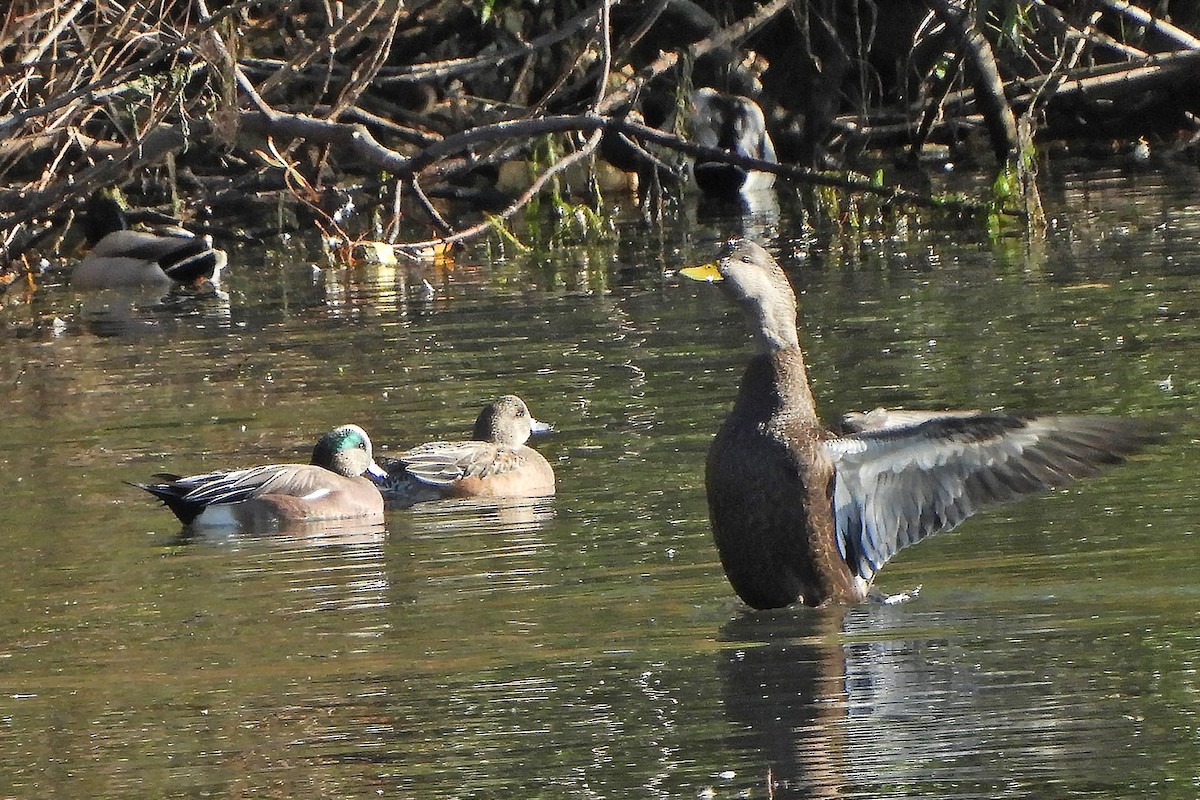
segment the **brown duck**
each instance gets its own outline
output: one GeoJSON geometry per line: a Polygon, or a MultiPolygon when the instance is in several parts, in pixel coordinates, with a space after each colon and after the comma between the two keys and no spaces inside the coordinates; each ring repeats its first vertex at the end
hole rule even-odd
{"type": "Polygon", "coordinates": [[[715,282],[744,310],[756,350],[745,372],[733,408],[711,444],[705,479],[711,523],[724,570],[739,597],[755,608],[859,602],[868,596],[874,577],[891,556],[931,534],[953,528],[981,508],[1060,486],[1122,460],[1151,437],[1139,422],[1099,416],[1038,416],[966,411],[942,412],[877,411],[848,418],[845,436],[827,430],[818,418],[797,333],[797,299],[784,272],[768,252],[752,241],[735,240],[726,244],[713,264],[681,270],[687,278],[715,282]]]}
{"type": "Polygon", "coordinates": [[[394,459],[380,459],[388,477],[376,482],[390,506],[409,507],[417,503],[448,498],[510,498],[552,496],[555,491],[555,476],[551,466],[544,456],[526,445],[531,435],[551,431],[551,426],[533,418],[525,402],[515,395],[506,395],[484,406],[477,417],[471,441],[426,443],[407,450],[394,459]]]}

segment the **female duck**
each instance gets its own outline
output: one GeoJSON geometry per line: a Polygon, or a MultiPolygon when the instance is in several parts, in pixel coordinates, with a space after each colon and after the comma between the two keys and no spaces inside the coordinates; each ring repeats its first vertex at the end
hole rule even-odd
{"type": "Polygon", "coordinates": [[[494,498],[499,497],[533,497],[554,495],[555,477],[552,467],[541,454],[525,445],[532,434],[550,431],[550,426],[533,418],[524,402],[516,395],[506,395],[485,406],[477,417],[471,442],[431,442],[408,450],[393,460],[383,459],[383,466],[389,476],[380,483],[380,490],[389,503],[404,508],[419,502],[454,497],[494,498]]]}
{"type": "Polygon", "coordinates": [[[822,427],[818,418],[796,329],[796,297],[782,269],[762,247],[744,239],[726,244],[715,263],[680,271],[688,278],[717,282],[744,311],[756,348],[731,411],[712,443],[707,464],[706,482],[711,523],[724,570],[738,595],[754,608],[858,602],[865,598],[877,572],[897,551],[936,532],[951,529],[981,508],[1059,486],[1120,460],[1150,439],[1144,428],[1131,420],[1086,416],[1026,416],[973,412],[875,412],[858,418],[855,432],[840,437],[822,427]]]}
{"type": "Polygon", "coordinates": [[[385,474],[373,459],[371,443],[365,431],[357,425],[343,425],[322,436],[314,447],[310,464],[269,465],[183,477],[166,473],[155,475],[161,482],[150,484],[132,483],[162,500],[185,525],[208,526],[237,526],[246,529],[258,529],[289,523],[381,516],[384,510],[383,498],[375,485],[365,474],[381,479],[385,474]]]}
{"type": "Polygon", "coordinates": [[[89,199],[83,217],[86,236],[93,247],[72,273],[70,283],[72,288],[82,290],[151,287],[170,288],[176,285],[197,286],[207,281],[215,283],[227,260],[224,251],[214,248],[209,238],[196,236],[180,228],[170,228],[155,232],[130,230],[127,216],[118,201],[107,193],[98,192],[89,199]]]}

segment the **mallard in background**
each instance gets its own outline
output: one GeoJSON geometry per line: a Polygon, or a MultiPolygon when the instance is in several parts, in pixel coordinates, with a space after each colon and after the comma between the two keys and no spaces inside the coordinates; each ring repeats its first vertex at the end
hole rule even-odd
{"type": "Polygon", "coordinates": [[[796,297],[785,273],[767,251],[747,239],[727,243],[714,263],[680,271],[686,278],[717,283],[744,312],[756,346],[732,409],[712,443],[707,463],[706,484],[711,524],[724,569],[738,596],[755,608],[858,602],[866,598],[877,572],[899,550],[937,532],[951,529],[982,508],[1054,488],[1120,461],[1152,438],[1150,430],[1136,421],[1100,416],[1042,416],[981,412],[873,412],[848,418],[849,434],[838,436],[820,423],[798,339],[796,297]]]}
{"type": "MultiPolygon", "coordinates": [[[[741,95],[725,94],[706,86],[693,93],[690,121],[694,141],[698,144],[773,163],[778,163],[774,147],[766,127],[765,115],[753,99],[741,95]]],[[[698,185],[704,193],[714,197],[731,198],[767,189],[774,185],[775,174],[716,161],[698,161],[692,167],[698,185]]]]}
{"type": "Polygon", "coordinates": [[[382,478],[386,475],[375,462],[369,437],[361,427],[348,423],[322,436],[315,445],[309,464],[280,464],[211,472],[187,477],[164,473],[157,474],[158,483],[131,483],[163,501],[185,525],[208,526],[234,526],[249,530],[259,530],[285,523],[309,522],[383,515],[383,498],[372,480],[365,477],[382,478]]]}
{"type": "Polygon", "coordinates": [[[227,259],[224,251],[214,248],[210,238],[193,234],[176,226],[156,232],[130,230],[127,216],[119,201],[106,192],[97,192],[89,200],[82,216],[85,234],[92,248],[72,272],[70,282],[71,288],[83,290],[112,288],[169,287],[176,285],[196,287],[207,282],[216,283],[227,259]]]}
{"type": "Polygon", "coordinates": [[[554,495],[555,477],[552,467],[541,454],[526,445],[532,434],[550,431],[550,426],[533,418],[524,402],[514,395],[506,395],[485,406],[478,415],[470,442],[432,442],[409,449],[394,459],[380,459],[388,477],[379,483],[381,492],[391,505],[407,507],[419,502],[455,497],[534,497],[554,495]]]}

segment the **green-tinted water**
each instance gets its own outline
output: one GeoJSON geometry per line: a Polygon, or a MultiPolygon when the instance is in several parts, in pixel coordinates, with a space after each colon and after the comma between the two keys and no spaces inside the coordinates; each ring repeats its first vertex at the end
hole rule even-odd
{"type": "Polygon", "coordinates": [[[902,236],[824,237],[802,227],[788,202],[771,238],[802,294],[802,333],[819,402],[830,412],[881,405],[1107,412],[1174,419],[1182,430],[1135,462],[1064,492],[985,514],[896,558],[880,578],[885,591],[924,586],[918,600],[901,606],[750,614],[731,597],[708,537],[702,474],[707,443],[731,401],[746,353],[742,320],[706,286],[677,284],[673,270],[708,257],[735,219],[651,230],[632,220],[620,225],[620,243],[531,256],[460,255],[453,270],[325,272],[316,283],[303,253],[233,254],[228,303],[120,314],[52,288],[3,312],[0,547],[6,576],[0,587],[0,797],[769,797],[865,797],[1194,797],[1200,759],[1196,472],[1200,210],[1179,174],[1065,178],[1047,202],[1055,224],[1043,248],[995,247],[974,230],[910,226],[902,236]],[[121,480],[307,457],[313,438],[338,422],[357,421],[388,448],[466,434],[481,402],[514,391],[558,430],[537,444],[558,470],[559,496],[549,503],[443,503],[389,513],[385,528],[349,527],[320,537],[183,537],[170,514],[121,480]]]}

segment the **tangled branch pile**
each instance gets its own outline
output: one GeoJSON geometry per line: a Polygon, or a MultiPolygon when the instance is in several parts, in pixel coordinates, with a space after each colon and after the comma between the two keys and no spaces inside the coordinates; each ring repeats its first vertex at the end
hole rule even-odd
{"type": "Polygon", "coordinates": [[[9,260],[32,249],[48,234],[61,230],[80,201],[99,187],[122,186],[148,204],[171,205],[176,213],[244,214],[245,209],[292,194],[317,221],[332,226],[342,192],[357,191],[380,202],[392,224],[373,234],[397,238],[401,213],[439,242],[475,236],[486,226],[455,227],[446,219],[486,210],[506,215],[520,208],[555,174],[575,162],[591,163],[598,152],[657,187],[683,179],[677,154],[738,161],[737,154],[708,151],[680,136],[685,99],[694,85],[753,95],[765,109],[783,164],[753,164],[797,180],[828,183],[914,203],[928,199],[827,169],[887,146],[916,154],[929,142],[956,144],[981,131],[998,166],[1010,162],[1029,144],[1020,134],[1022,118],[1034,139],[1162,137],[1182,153],[1193,141],[1200,98],[1200,42],[1185,31],[1200,22],[1198,4],[1154,2],[1154,9],[1177,12],[1173,24],[1122,0],[1009,0],[975,5],[951,0],[735,0],[472,0],[256,0],[211,7],[208,0],[13,0],[0,15],[0,245],[9,260]],[[549,136],[556,156],[520,191],[508,196],[495,187],[498,167],[528,154],[549,136]]]}

